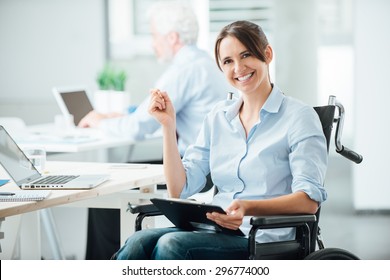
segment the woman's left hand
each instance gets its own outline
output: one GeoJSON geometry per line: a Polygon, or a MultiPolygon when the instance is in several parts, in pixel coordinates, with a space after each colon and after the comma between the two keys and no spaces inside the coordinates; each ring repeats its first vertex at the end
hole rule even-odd
{"type": "Polygon", "coordinates": [[[215,222],[219,225],[226,228],[234,230],[238,229],[241,224],[242,224],[244,215],[245,215],[245,209],[241,200],[234,200],[231,204],[226,210],[226,214],[216,213],[218,212],[207,213],[207,218],[215,222]]]}

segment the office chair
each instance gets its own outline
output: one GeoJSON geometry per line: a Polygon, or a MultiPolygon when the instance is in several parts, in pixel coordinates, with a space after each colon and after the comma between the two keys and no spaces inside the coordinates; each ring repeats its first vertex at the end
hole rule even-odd
{"type": "MultiPolygon", "coordinates": [[[[319,220],[321,207],[320,206],[315,215],[286,215],[264,216],[256,216],[251,218],[251,228],[248,239],[248,245],[249,259],[277,259],[286,260],[295,259],[318,260],[330,259],[339,260],[351,260],[359,258],[352,253],[340,248],[325,248],[320,233],[319,220]],[[264,243],[255,242],[256,232],[260,229],[285,228],[291,227],[296,229],[296,236],[295,240],[264,243]],[[316,252],[316,245],[319,247],[316,252]]],[[[343,105],[337,101],[335,96],[330,96],[327,106],[314,107],[320,119],[327,144],[328,152],[332,134],[333,124],[336,123],[335,142],[336,152],[348,159],[358,164],[363,160],[362,156],[342,145],[341,140],[345,113],[343,105]],[[336,115],[336,108],[338,112],[336,115]]],[[[143,205],[135,205],[129,204],[129,211],[134,214],[138,214],[136,219],[135,230],[137,231],[142,229],[142,220],[146,217],[162,215],[159,211],[153,204],[143,205]]]]}

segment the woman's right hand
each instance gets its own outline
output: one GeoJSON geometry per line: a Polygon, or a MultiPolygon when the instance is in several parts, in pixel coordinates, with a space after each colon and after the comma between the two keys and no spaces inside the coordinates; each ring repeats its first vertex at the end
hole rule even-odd
{"type": "Polygon", "coordinates": [[[166,92],[163,92],[157,89],[153,89],[151,92],[151,97],[148,112],[162,125],[163,139],[163,146],[164,172],[169,196],[177,198],[179,197],[186,182],[186,176],[179,152],[177,143],[176,124],[176,114],[172,103],[166,92]]]}
{"type": "Polygon", "coordinates": [[[175,120],[176,116],[174,108],[172,103],[167,93],[158,89],[151,89],[151,96],[149,108],[149,113],[163,126],[170,126],[175,125],[175,120]]]}

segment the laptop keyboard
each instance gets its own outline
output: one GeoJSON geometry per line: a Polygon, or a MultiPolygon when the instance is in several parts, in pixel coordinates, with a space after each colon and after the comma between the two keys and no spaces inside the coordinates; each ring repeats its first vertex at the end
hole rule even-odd
{"type": "Polygon", "coordinates": [[[39,180],[34,182],[34,185],[53,184],[64,184],[78,177],[80,175],[59,175],[57,176],[48,176],[39,180]]]}

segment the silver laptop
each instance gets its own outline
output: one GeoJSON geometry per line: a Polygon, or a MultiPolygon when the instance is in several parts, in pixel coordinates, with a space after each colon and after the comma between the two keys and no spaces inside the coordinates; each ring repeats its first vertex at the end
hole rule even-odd
{"type": "Polygon", "coordinates": [[[94,109],[88,97],[87,93],[85,89],[81,87],[75,88],[61,88],[55,87],[53,89],[53,93],[59,106],[62,113],[66,116],[73,115],[74,121],[75,126],[77,126],[81,119],[87,114],[94,109]]]}
{"type": "Polygon", "coordinates": [[[18,186],[22,189],[90,189],[95,187],[108,180],[110,176],[107,174],[75,175],[41,175],[38,171],[8,133],[0,124],[0,163],[18,186]]]}

